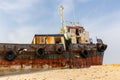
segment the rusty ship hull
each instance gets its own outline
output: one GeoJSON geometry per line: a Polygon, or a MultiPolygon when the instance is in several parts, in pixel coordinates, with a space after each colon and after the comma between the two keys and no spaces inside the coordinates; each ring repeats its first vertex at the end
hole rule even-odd
{"type": "Polygon", "coordinates": [[[35,44],[11,44],[1,43],[0,46],[0,65],[1,69],[33,69],[37,68],[41,69],[46,68],[50,69],[51,68],[77,68],[90,67],[92,65],[102,65],[103,61],[104,51],[106,47],[106,45],[105,44],[102,44],[102,46],[104,45],[104,47],[104,48],[101,47],[102,50],[100,52],[98,49],[97,44],[69,44],[68,48],[65,50],[64,51],[64,46],[61,44],[41,44],[43,45],[35,44]]]}

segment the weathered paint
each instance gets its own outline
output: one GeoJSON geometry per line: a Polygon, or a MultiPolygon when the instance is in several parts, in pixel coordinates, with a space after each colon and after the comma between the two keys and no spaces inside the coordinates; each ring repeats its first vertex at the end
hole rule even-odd
{"type": "Polygon", "coordinates": [[[47,45],[49,44],[43,45],[31,44],[7,44],[1,43],[0,46],[0,66],[2,70],[2,68],[6,68],[13,69],[11,68],[18,69],[35,68],[66,68],[77,68],[88,67],[92,65],[100,65],[102,64],[103,56],[104,52],[98,52],[96,48],[96,44],[87,45],[77,44],[72,44],[69,46],[69,50],[64,50],[64,48],[62,44],[53,44],[47,45]],[[4,58],[5,52],[9,50],[13,50],[16,51],[17,55],[17,57],[13,60],[9,61],[4,58]],[[43,56],[38,56],[36,53],[39,48],[44,48],[45,51],[43,56]],[[87,57],[84,58],[81,56],[80,55],[83,50],[87,50],[88,52],[87,57]],[[27,49],[27,51],[19,51],[19,49],[27,49]],[[58,54],[57,51],[60,47],[62,51],[61,50],[58,54]],[[18,67],[15,67],[16,66],[18,67]]]}

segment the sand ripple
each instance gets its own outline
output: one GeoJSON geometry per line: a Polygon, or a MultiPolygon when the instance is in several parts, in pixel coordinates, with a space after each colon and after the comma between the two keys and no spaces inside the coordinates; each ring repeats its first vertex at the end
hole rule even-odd
{"type": "Polygon", "coordinates": [[[40,71],[32,73],[21,74],[13,75],[2,76],[1,75],[0,80],[120,80],[120,65],[104,65],[102,66],[93,66],[89,68],[75,69],[68,69],[56,70],[40,71]]]}

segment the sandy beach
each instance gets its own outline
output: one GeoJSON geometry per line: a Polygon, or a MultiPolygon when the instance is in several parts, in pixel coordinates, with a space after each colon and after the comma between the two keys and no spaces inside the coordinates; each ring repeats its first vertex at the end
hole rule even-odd
{"type": "Polygon", "coordinates": [[[2,76],[1,75],[0,80],[120,80],[120,65],[104,65],[102,66],[92,66],[89,68],[73,69],[63,69],[53,70],[39,71],[27,73],[21,74],[10,75],[2,76]]]}

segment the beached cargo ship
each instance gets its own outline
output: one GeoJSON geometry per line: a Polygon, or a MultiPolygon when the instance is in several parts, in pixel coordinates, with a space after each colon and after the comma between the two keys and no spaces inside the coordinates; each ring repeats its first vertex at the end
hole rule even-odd
{"type": "Polygon", "coordinates": [[[66,26],[61,29],[61,34],[36,34],[33,39],[31,44],[18,44],[4,43],[0,43],[0,67],[7,68],[16,68],[20,69],[25,68],[67,68],[65,67],[75,68],[88,67],[92,65],[102,65],[103,61],[104,51],[106,50],[107,46],[107,45],[103,43],[101,39],[97,39],[97,43],[93,43],[89,38],[89,33],[85,31],[86,30],[82,27],[78,26],[66,26]]]}
{"type": "Polygon", "coordinates": [[[31,44],[24,44],[4,43],[0,43],[0,68],[17,69],[26,69],[42,68],[40,69],[47,68],[78,68],[89,67],[92,65],[102,65],[103,61],[104,53],[107,47],[107,45],[103,43],[104,42],[100,39],[97,39],[97,43],[93,43],[93,41],[89,38],[89,34],[84,28],[84,27],[73,24],[75,25],[70,25],[62,26],[62,29],[61,29],[59,34],[35,34],[31,44]]]}

